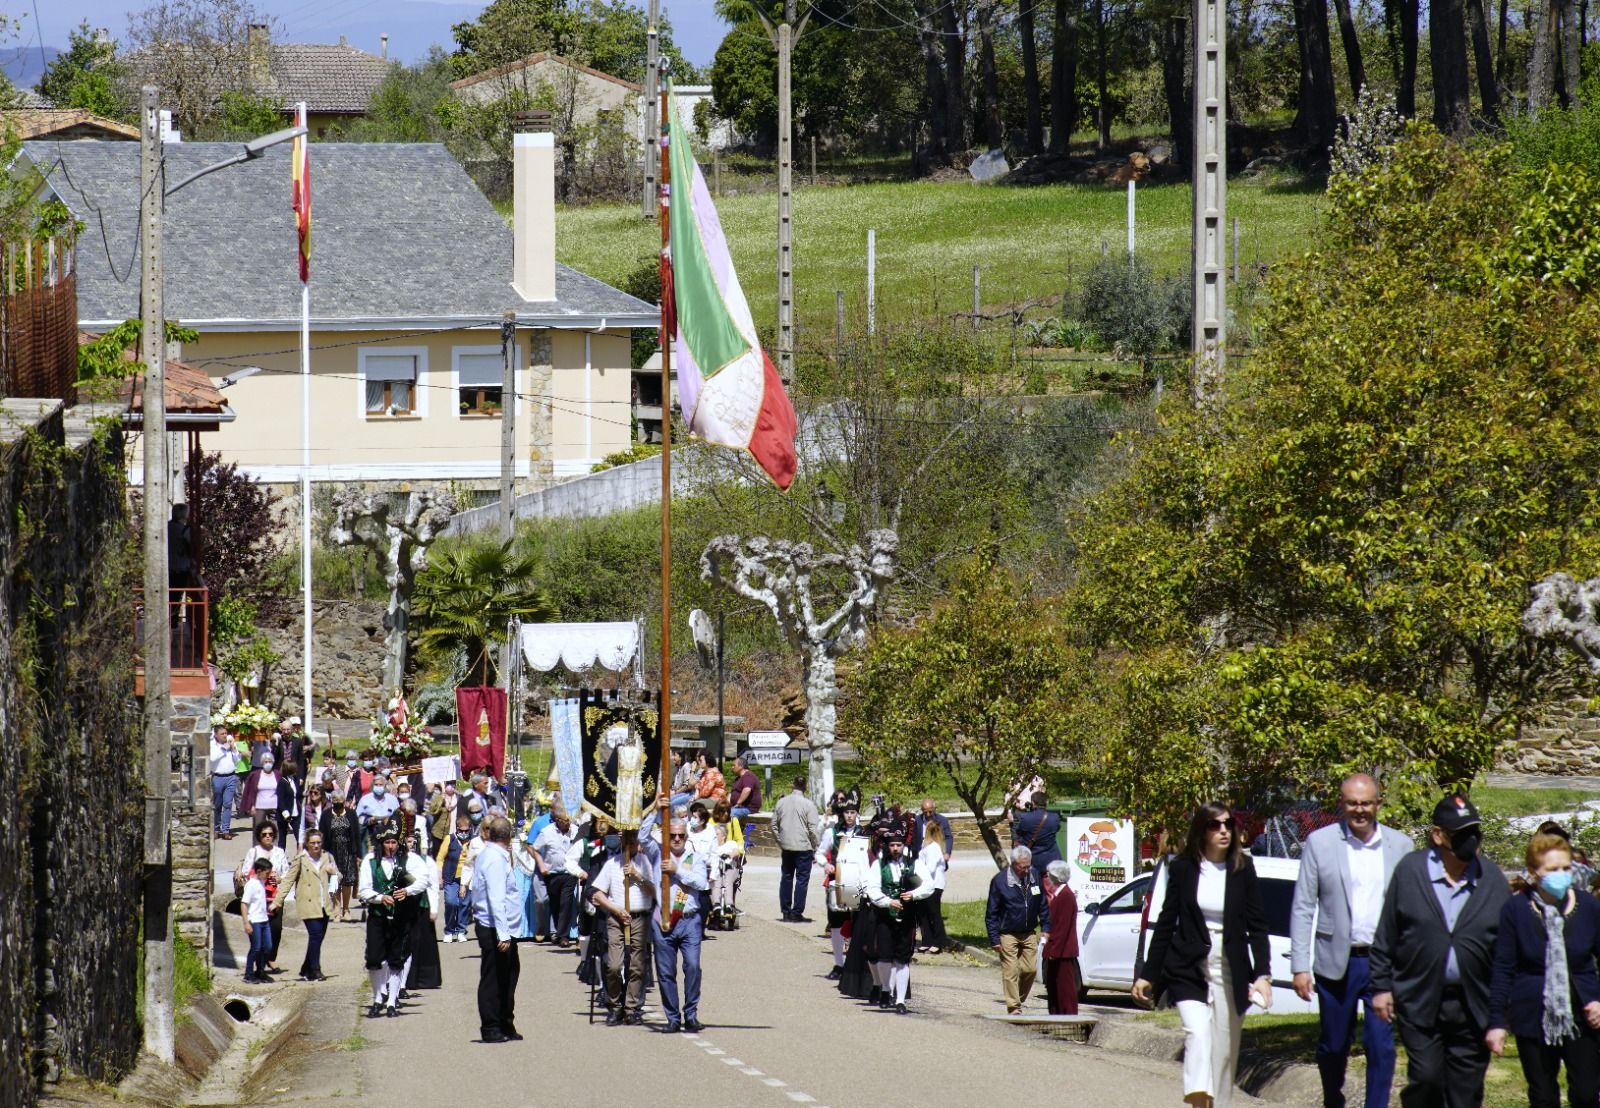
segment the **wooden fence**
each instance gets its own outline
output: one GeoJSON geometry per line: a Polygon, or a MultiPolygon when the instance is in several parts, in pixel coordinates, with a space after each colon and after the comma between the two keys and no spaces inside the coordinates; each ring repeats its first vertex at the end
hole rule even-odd
{"type": "Polygon", "coordinates": [[[73,383],[77,378],[78,327],[74,244],[68,236],[61,236],[0,245],[0,264],[4,264],[3,285],[0,289],[0,397],[52,398],[71,403],[77,398],[73,383]]]}

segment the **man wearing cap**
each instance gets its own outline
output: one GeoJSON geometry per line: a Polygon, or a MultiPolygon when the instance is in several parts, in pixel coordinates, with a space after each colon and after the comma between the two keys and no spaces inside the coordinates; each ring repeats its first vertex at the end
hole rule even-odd
{"type": "Polygon", "coordinates": [[[428,874],[424,866],[409,863],[409,856],[400,850],[400,831],[392,821],[375,826],[373,837],[381,845],[363,859],[358,884],[358,900],[367,908],[365,960],[373,991],[368,1017],[377,1017],[386,1009],[389,1017],[397,1016],[414,919],[428,885],[428,874]]]}
{"type": "Polygon", "coordinates": [[[1377,1018],[1372,1007],[1370,953],[1389,881],[1398,864],[1415,846],[1401,831],[1377,822],[1381,799],[1377,782],[1368,774],[1353,774],[1340,784],[1340,822],[1314,831],[1304,843],[1292,907],[1290,960],[1295,991],[1303,1000],[1319,1002],[1320,1037],[1316,1053],[1326,1108],[1343,1108],[1345,1075],[1358,1015],[1365,1004],[1362,1038],[1366,1063],[1365,1108],[1388,1108],[1396,1057],[1391,1024],[1377,1018]]]}
{"type": "Polygon", "coordinates": [[[905,854],[906,834],[904,826],[887,827],[881,834],[885,852],[867,868],[864,894],[879,914],[868,959],[878,966],[883,989],[879,998],[880,1009],[892,1006],[898,1014],[906,1014],[910,964],[915,948],[915,922],[911,908],[914,902],[930,896],[933,891],[932,878],[905,854]]]}
{"type": "Polygon", "coordinates": [[[1459,794],[1445,797],[1434,810],[1428,846],[1399,860],[1390,883],[1371,950],[1372,1008],[1381,1019],[1395,1022],[1408,1059],[1407,1084],[1400,1097],[1406,1108],[1466,1108],[1482,1104],[1489,1053],[1485,1038],[1489,1017],[1489,980],[1501,911],[1510,893],[1500,869],[1478,857],[1482,821],[1469,799],[1459,794]]]}

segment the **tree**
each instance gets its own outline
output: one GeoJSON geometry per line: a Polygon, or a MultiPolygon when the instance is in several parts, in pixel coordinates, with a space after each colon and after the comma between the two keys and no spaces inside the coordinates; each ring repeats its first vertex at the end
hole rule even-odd
{"type": "Polygon", "coordinates": [[[224,109],[224,94],[252,94],[268,61],[262,54],[260,40],[252,54],[251,25],[268,26],[267,37],[271,37],[271,21],[248,0],[157,0],[151,6],[130,14],[127,36],[127,81],[137,84],[154,84],[160,91],[161,103],[172,108],[175,123],[184,131],[199,134],[211,127],[224,109]]]}
{"type": "Polygon", "coordinates": [[[1546,698],[1593,686],[1593,677],[1564,647],[1532,638],[1521,624],[1531,585],[1558,569],[1589,576],[1600,563],[1592,476],[1600,462],[1600,406],[1586,354],[1600,339],[1600,248],[1588,231],[1600,217],[1600,182],[1579,168],[1517,172],[1507,148],[1467,149],[1421,125],[1361,174],[1331,178],[1326,221],[1307,255],[1276,268],[1263,336],[1250,361],[1232,369],[1222,402],[1196,410],[1174,389],[1159,433],[1140,442],[1129,474],[1076,516],[1070,533],[1079,571],[1067,607],[1085,646],[1095,650],[1104,687],[1084,699],[1083,732],[1107,736],[1096,760],[1127,808],[1171,816],[1201,798],[1219,793],[1260,808],[1326,790],[1350,770],[1381,770],[1394,805],[1419,815],[1441,787],[1466,786],[1491,763],[1496,750],[1546,698]]]}
{"type": "Polygon", "coordinates": [[[116,58],[116,44],[103,31],[92,29],[86,20],[69,33],[68,49],[53,58],[36,85],[39,93],[58,107],[84,109],[109,118],[121,119],[127,111],[119,87],[123,77],[123,67],[116,58]]]}
{"type": "Polygon", "coordinates": [[[1026,152],[1030,154],[1041,153],[1044,148],[1042,114],[1042,99],[1037,57],[1037,48],[1035,28],[1035,5],[1038,0],[1022,0],[1019,16],[1019,33],[1021,42],[1024,82],[1025,115],[1026,119],[1025,142],[1026,152]]]}
{"type": "Polygon", "coordinates": [[[1050,98],[1051,134],[1048,147],[1051,153],[1064,154],[1068,151],[1072,133],[1076,126],[1078,109],[1076,94],[1078,41],[1081,0],[1054,0],[1050,98]]]}
{"type": "MultiPolygon", "coordinates": [[[[638,80],[646,65],[647,16],[641,9],[622,0],[580,0],[570,5],[559,0],[492,0],[476,19],[454,25],[452,34],[457,46],[451,58],[456,77],[470,76],[539,52],[549,52],[628,80],[638,80]]],[[[659,25],[659,51],[678,80],[691,80],[695,73],[673,41],[671,22],[663,16],[659,25]]]]}
{"type": "Polygon", "coordinates": [[[1015,780],[1028,780],[1049,761],[1074,751],[1071,704],[1081,690],[1081,652],[1069,645],[1052,598],[1031,595],[1027,584],[984,557],[965,565],[952,594],[908,628],[877,628],[861,660],[848,671],[844,727],[872,779],[898,792],[919,786],[931,775],[945,778],[972,815],[996,864],[1004,865],[1004,848],[997,833],[1003,798],[1015,780]]]}
{"type": "Polygon", "coordinates": [[[1004,140],[1000,114],[1000,84],[995,48],[995,40],[1001,0],[976,0],[976,18],[978,29],[978,58],[982,99],[981,122],[981,139],[988,148],[1000,147],[1004,140]]]}
{"type": "Polygon", "coordinates": [[[436,44],[424,60],[411,66],[394,64],[374,93],[364,116],[354,122],[347,137],[353,141],[418,143],[443,141],[446,135],[443,106],[450,94],[449,84],[455,78],[450,59],[436,44]]]}
{"type": "Polygon", "coordinates": [[[219,453],[210,452],[191,457],[185,468],[185,485],[191,499],[191,524],[199,535],[201,579],[212,598],[232,597],[254,606],[255,613],[270,619],[283,615],[290,590],[288,578],[274,567],[288,548],[281,523],[278,499],[267,486],[240,472],[235,463],[225,463],[219,453]]]}
{"type": "Polygon", "coordinates": [[[1320,153],[1326,150],[1333,139],[1337,120],[1337,112],[1328,25],[1329,21],[1325,0],[1296,0],[1293,6],[1295,27],[1300,57],[1299,112],[1296,122],[1296,130],[1303,144],[1320,153]]]}
{"type": "Polygon", "coordinates": [[[539,565],[533,556],[517,553],[510,543],[472,543],[440,551],[417,581],[414,612],[419,629],[417,639],[420,652],[446,660],[459,652],[465,656],[469,683],[489,686],[500,678],[494,650],[504,643],[511,621],[540,622],[553,619],[556,611],[547,593],[532,584],[539,565]]]}
{"type": "Polygon", "coordinates": [[[1433,123],[1439,130],[1452,135],[1465,135],[1470,128],[1471,117],[1464,0],[1433,0],[1430,4],[1429,25],[1430,53],[1434,91],[1433,123]]]}

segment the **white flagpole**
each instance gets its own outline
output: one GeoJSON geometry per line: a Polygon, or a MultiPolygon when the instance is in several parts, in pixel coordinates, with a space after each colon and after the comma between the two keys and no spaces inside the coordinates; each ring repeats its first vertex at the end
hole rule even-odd
{"type": "MultiPolygon", "coordinates": [[[[312,502],[310,478],[311,436],[310,403],[309,276],[302,284],[301,310],[302,444],[301,484],[303,620],[303,725],[308,736],[315,740],[312,703],[312,679],[313,669],[312,646],[312,585],[311,526],[312,502]]],[[[307,124],[306,103],[300,102],[297,110],[299,127],[307,124]]],[[[302,141],[306,144],[308,163],[309,133],[302,141]]],[[[309,173],[306,186],[309,191],[309,173]]]]}

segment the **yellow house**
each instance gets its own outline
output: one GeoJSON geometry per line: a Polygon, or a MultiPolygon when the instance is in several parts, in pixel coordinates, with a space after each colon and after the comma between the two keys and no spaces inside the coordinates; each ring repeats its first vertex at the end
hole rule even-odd
{"type": "MultiPolygon", "coordinates": [[[[315,482],[355,482],[395,491],[446,483],[459,490],[494,490],[501,470],[503,332],[515,364],[515,451],[518,492],[581,474],[632,442],[630,329],[656,326],[658,309],[555,261],[553,146],[548,132],[515,136],[515,212],[510,228],[442,146],[421,144],[312,144],[313,250],[310,272],[310,477],[315,482]]],[[[163,236],[166,316],[200,333],[172,355],[205,371],[220,385],[238,418],[207,441],[229,461],[270,484],[299,482],[302,461],[301,294],[290,192],[290,151],[287,145],[194,182],[167,200],[163,236]]],[[[99,330],[139,315],[137,236],[139,163],[137,143],[82,141],[23,147],[87,229],[78,248],[79,316],[84,329],[99,330]]],[[[164,149],[168,183],[237,153],[237,143],[175,143],[164,149]]]]}

